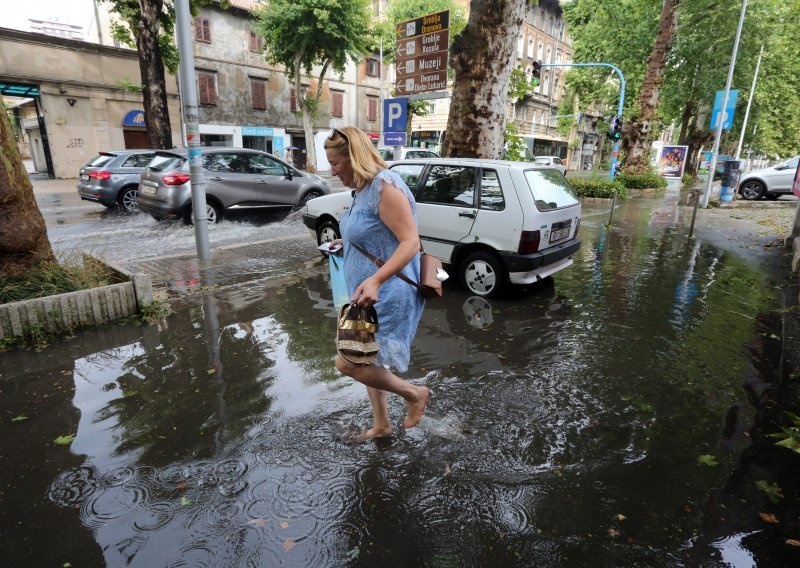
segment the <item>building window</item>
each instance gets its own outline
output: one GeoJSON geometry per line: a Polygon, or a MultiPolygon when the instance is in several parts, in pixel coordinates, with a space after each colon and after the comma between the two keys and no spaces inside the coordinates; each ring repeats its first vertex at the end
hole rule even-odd
{"type": "Polygon", "coordinates": [[[378,117],[378,106],[379,100],[377,97],[367,96],[368,104],[368,115],[367,120],[371,122],[377,121],[378,117]]]}
{"type": "Polygon", "coordinates": [[[198,73],[199,94],[200,104],[213,106],[217,104],[216,83],[216,77],[214,74],[204,73],[198,73]]]}
{"type": "Polygon", "coordinates": [[[340,91],[332,91],[332,100],[331,113],[332,117],[336,117],[339,118],[343,117],[343,99],[344,93],[340,91]]]}
{"type": "Polygon", "coordinates": [[[195,27],[195,40],[199,42],[211,43],[210,20],[204,17],[197,17],[194,19],[195,27]]]}
{"type": "Polygon", "coordinates": [[[541,61],[543,60],[544,48],[543,42],[539,42],[538,47],[538,55],[537,59],[541,61]]]}
{"type": "Polygon", "coordinates": [[[374,58],[366,58],[366,74],[369,76],[379,76],[379,63],[378,59],[374,58]]]}
{"type": "Polygon", "coordinates": [[[258,53],[263,52],[264,38],[260,36],[253,31],[249,31],[249,36],[248,47],[250,52],[258,53]]]}
{"type": "Polygon", "coordinates": [[[520,35],[517,42],[517,58],[521,58],[523,57],[524,43],[524,36],[520,35]]]}
{"type": "Polygon", "coordinates": [[[266,87],[267,83],[265,80],[253,78],[251,81],[252,103],[254,110],[266,110],[267,106],[266,95],[266,87]]]}

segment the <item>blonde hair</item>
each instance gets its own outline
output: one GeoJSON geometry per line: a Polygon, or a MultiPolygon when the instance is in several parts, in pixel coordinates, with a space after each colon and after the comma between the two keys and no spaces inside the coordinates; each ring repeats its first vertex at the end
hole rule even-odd
{"type": "Polygon", "coordinates": [[[349,157],[354,173],[354,180],[357,189],[361,189],[371,182],[382,169],[386,169],[386,164],[372,144],[366,133],[357,127],[334,128],[330,137],[325,141],[324,146],[325,150],[334,149],[339,155],[349,157]]]}

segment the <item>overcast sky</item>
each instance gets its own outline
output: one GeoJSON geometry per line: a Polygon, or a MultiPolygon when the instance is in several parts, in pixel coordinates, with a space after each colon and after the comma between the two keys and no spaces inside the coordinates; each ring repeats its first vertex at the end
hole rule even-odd
{"type": "Polygon", "coordinates": [[[0,0],[0,27],[4,27],[26,31],[31,31],[28,22],[28,18],[55,20],[65,23],[82,26],[85,34],[90,31],[94,30],[93,0],[0,0]]]}

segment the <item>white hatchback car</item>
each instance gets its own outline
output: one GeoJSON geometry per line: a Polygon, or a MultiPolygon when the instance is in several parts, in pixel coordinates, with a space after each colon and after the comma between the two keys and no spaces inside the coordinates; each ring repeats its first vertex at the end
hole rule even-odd
{"type": "MultiPolygon", "coordinates": [[[[451,275],[457,274],[462,285],[471,293],[481,296],[496,296],[508,284],[531,284],[568,267],[580,246],[578,235],[581,213],[580,201],[564,176],[557,170],[528,163],[494,160],[436,158],[427,160],[410,160],[394,163],[390,168],[401,176],[415,195],[420,236],[425,250],[450,266],[451,275]]],[[[347,191],[317,198],[307,204],[303,220],[319,244],[339,238],[339,219],[352,204],[354,193],[347,191]]]]}
{"type": "Polygon", "coordinates": [[[552,167],[559,170],[563,175],[566,175],[567,166],[562,159],[556,156],[535,156],[534,159],[534,163],[538,165],[547,166],[552,167]]]}

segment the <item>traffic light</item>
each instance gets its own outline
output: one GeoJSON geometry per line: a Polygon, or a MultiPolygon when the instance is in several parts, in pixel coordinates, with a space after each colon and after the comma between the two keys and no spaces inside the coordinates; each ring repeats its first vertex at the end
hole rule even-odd
{"type": "Polygon", "coordinates": [[[609,132],[608,136],[611,140],[616,141],[620,140],[622,134],[623,122],[623,118],[620,116],[614,116],[611,122],[610,132],[609,132]]]}
{"type": "Polygon", "coordinates": [[[531,82],[534,87],[538,86],[540,83],[541,69],[542,63],[541,65],[541,60],[537,60],[533,62],[532,78],[531,82]]]}

